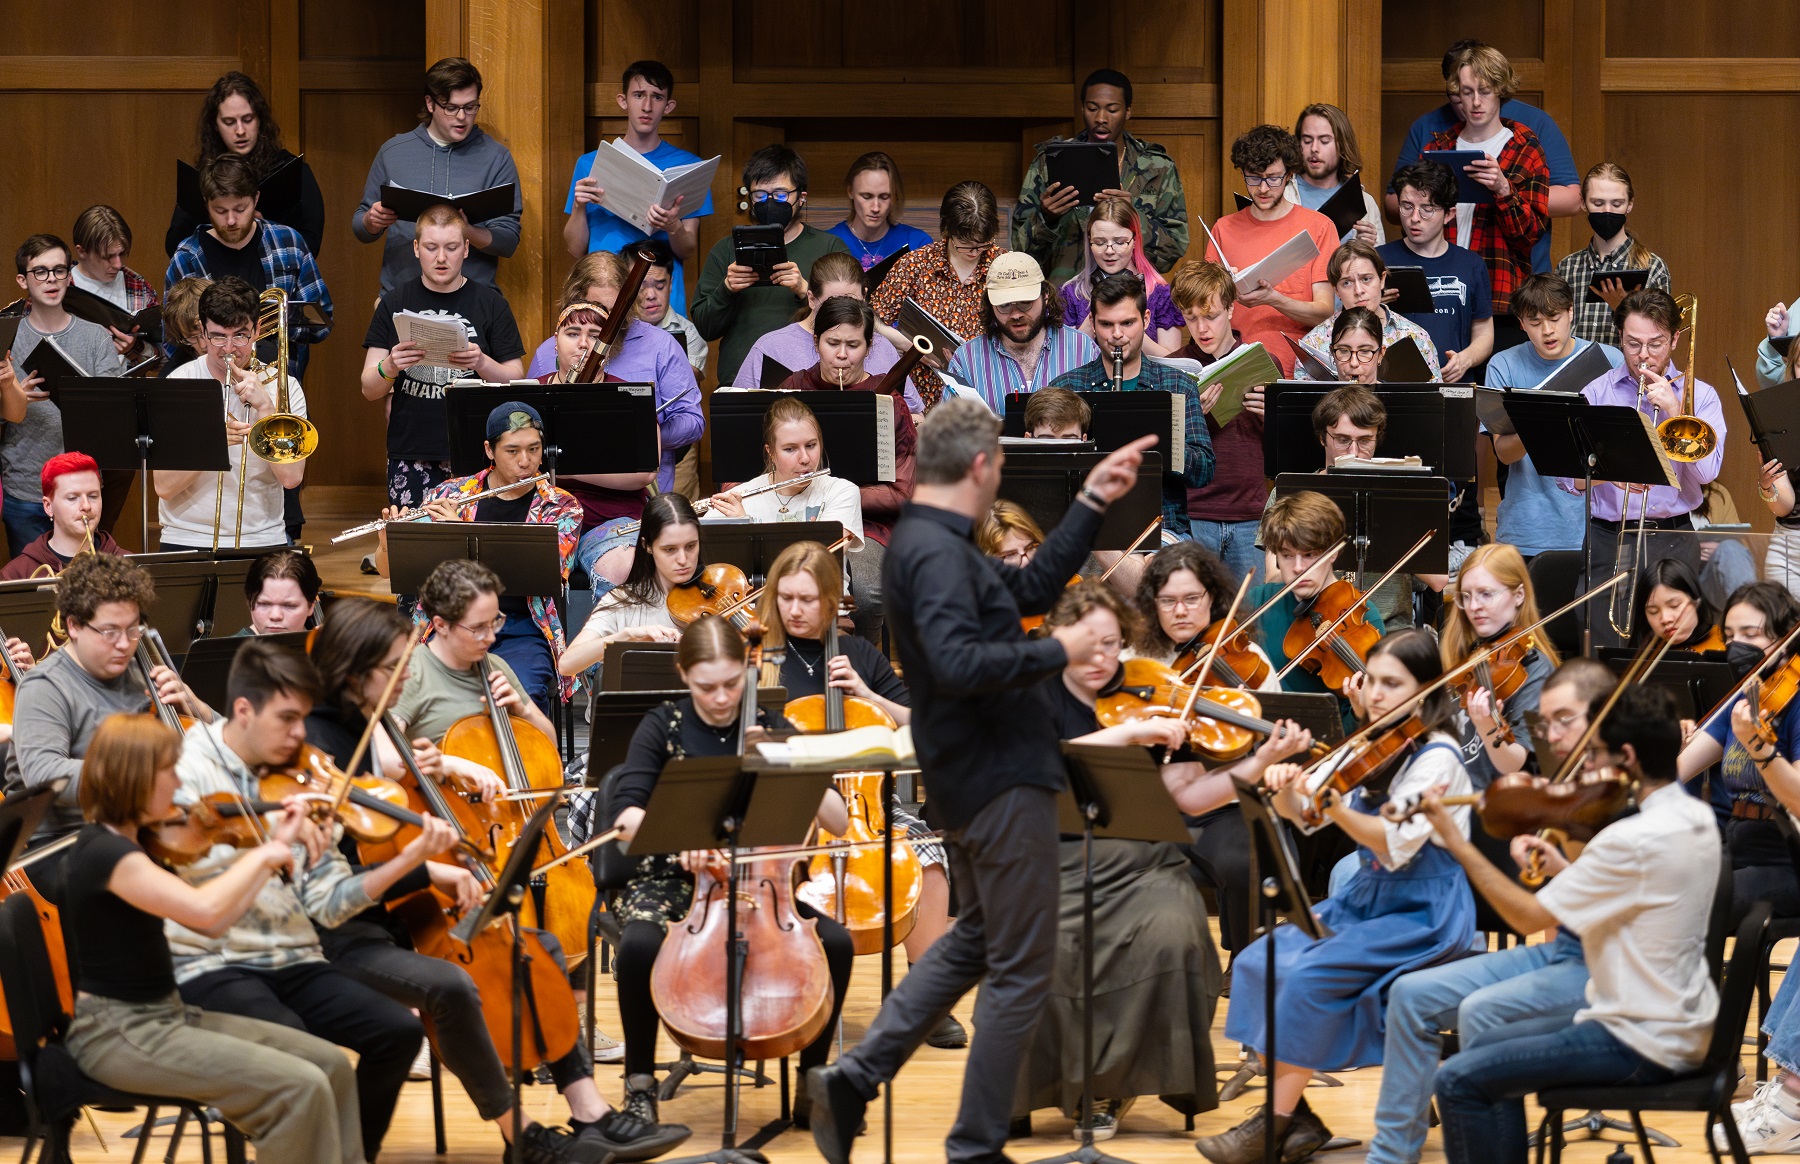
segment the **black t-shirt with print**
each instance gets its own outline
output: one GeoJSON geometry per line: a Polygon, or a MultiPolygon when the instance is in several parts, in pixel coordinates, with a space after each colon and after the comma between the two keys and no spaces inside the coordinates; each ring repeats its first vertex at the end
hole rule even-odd
{"type": "MultiPolygon", "coordinates": [[[[415,279],[384,294],[376,307],[363,347],[391,349],[399,342],[392,316],[400,310],[461,319],[472,343],[493,360],[504,361],[522,357],[525,351],[511,308],[498,290],[470,280],[451,293],[430,291],[421,280],[415,279]]],[[[447,461],[450,457],[445,391],[452,381],[467,374],[459,370],[418,365],[404,372],[395,384],[388,424],[387,456],[396,460],[447,461]]]]}

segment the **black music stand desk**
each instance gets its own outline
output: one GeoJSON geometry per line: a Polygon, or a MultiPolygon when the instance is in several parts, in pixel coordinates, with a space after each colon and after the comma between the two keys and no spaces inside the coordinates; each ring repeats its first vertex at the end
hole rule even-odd
{"type": "Polygon", "coordinates": [[[453,475],[474,475],[490,466],[484,447],[488,414],[501,404],[520,400],[538,410],[544,421],[544,471],[556,475],[657,471],[660,461],[654,385],[611,382],[579,384],[540,384],[532,381],[501,384],[459,384],[446,391],[453,475]]]}
{"type": "Polygon", "coordinates": [[[1335,470],[1325,473],[1283,473],[1275,480],[1275,491],[1281,495],[1302,491],[1317,492],[1331,499],[1344,514],[1360,590],[1362,576],[1389,570],[1426,532],[1432,532],[1431,540],[1405,567],[1414,574],[1447,574],[1449,566],[1449,516],[1450,482],[1447,477],[1418,471],[1351,472],[1335,470]]]}
{"type": "Polygon", "coordinates": [[[564,585],[557,526],[545,523],[419,522],[391,522],[387,527],[391,587],[395,593],[417,594],[428,576],[442,561],[464,559],[483,563],[499,576],[507,594],[550,597],[562,595],[564,585]]]}
{"type": "MultiPolygon", "coordinates": [[[[764,578],[778,555],[793,544],[810,541],[829,547],[845,537],[842,522],[831,520],[792,522],[719,523],[701,522],[701,554],[705,564],[727,563],[738,566],[748,578],[764,578]]],[[[840,549],[834,553],[841,563],[844,551],[840,549]]]]}
{"type": "MultiPolygon", "coordinates": [[[[1102,452],[1023,452],[1009,445],[998,496],[1022,506],[1046,532],[1059,523],[1075,503],[1091,469],[1106,457],[1102,452]]],[[[1098,551],[1121,551],[1131,546],[1148,524],[1162,514],[1163,458],[1160,451],[1153,449],[1144,454],[1134,487],[1108,507],[1091,548],[1098,551]]]]}

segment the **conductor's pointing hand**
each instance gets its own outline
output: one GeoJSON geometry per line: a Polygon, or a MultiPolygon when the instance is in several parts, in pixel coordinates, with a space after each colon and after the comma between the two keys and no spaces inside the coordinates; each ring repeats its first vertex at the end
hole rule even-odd
{"type": "Polygon", "coordinates": [[[1092,469],[1084,486],[1100,497],[1105,504],[1110,504],[1123,496],[1135,485],[1143,453],[1158,443],[1158,436],[1148,434],[1117,449],[1092,469]]]}

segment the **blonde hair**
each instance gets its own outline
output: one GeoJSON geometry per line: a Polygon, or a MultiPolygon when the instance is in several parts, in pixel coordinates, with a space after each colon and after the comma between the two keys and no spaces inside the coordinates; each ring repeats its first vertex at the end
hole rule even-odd
{"type": "MultiPolygon", "coordinates": [[[[1597,179],[1617,182],[1625,186],[1628,201],[1635,201],[1635,191],[1630,177],[1623,167],[1611,161],[1604,161],[1594,165],[1585,173],[1580,184],[1580,196],[1585,206],[1590,183],[1597,179]]],[[[1629,248],[1625,260],[1627,268],[1636,269],[1648,268],[1653,256],[1652,251],[1627,230],[1629,248]]]]}
{"type": "Polygon", "coordinates": [[[420,230],[427,226],[448,227],[456,228],[466,236],[467,221],[462,212],[449,204],[437,204],[430,207],[417,218],[416,227],[420,230]]]}
{"type": "Polygon", "coordinates": [[[842,566],[829,549],[819,542],[804,541],[791,544],[781,552],[770,566],[757,608],[758,621],[765,627],[765,642],[773,648],[786,643],[786,633],[779,614],[777,588],[781,579],[794,574],[810,574],[818,587],[822,619],[835,619],[842,599],[842,566]]]}
{"type": "Polygon", "coordinates": [[[1171,283],[1171,295],[1178,309],[1187,310],[1211,306],[1216,310],[1228,310],[1234,306],[1237,297],[1234,282],[1229,271],[1218,264],[1203,260],[1191,260],[1182,264],[1171,283]]]}
{"type": "Polygon", "coordinates": [[[1518,78],[1507,57],[1498,49],[1490,45],[1480,44],[1465,49],[1455,60],[1446,85],[1448,94],[1453,97],[1459,96],[1461,68],[1469,67],[1478,80],[1486,82],[1498,99],[1503,102],[1514,96],[1518,90],[1518,78]]]}
{"type": "MultiPolygon", "coordinates": [[[[588,301],[588,289],[597,285],[603,288],[621,289],[629,273],[629,266],[621,256],[609,251],[596,251],[583,256],[575,262],[563,285],[559,309],[564,309],[573,304],[588,301]]],[[[638,316],[636,299],[628,306],[630,313],[626,318],[627,323],[638,316]]],[[[615,302],[614,310],[621,306],[615,302]]]]}
{"type": "Polygon", "coordinates": [[[1002,539],[1009,533],[1019,533],[1036,545],[1041,545],[1046,535],[1028,512],[1021,506],[1009,500],[996,500],[989,513],[982,521],[976,531],[975,538],[978,548],[989,557],[999,555],[1002,539]]]}
{"type": "MultiPolygon", "coordinates": [[[[1480,639],[1459,601],[1461,585],[1472,569],[1483,568],[1507,589],[1522,588],[1524,597],[1514,619],[1513,630],[1538,622],[1539,613],[1528,569],[1522,555],[1511,544],[1495,542],[1479,546],[1459,565],[1456,583],[1445,593],[1445,618],[1440,637],[1440,653],[1446,668],[1461,665],[1478,649],[1480,639]]],[[[1544,636],[1534,635],[1535,648],[1553,667],[1560,664],[1560,658],[1544,636]]]]}

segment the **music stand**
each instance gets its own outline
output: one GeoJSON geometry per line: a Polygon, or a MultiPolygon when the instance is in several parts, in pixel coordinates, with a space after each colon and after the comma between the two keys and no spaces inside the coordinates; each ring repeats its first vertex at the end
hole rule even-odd
{"type": "Polygon", "coordinates": [[[1312,733],[1314,740],[1330,744],[1338,743],[1344,736],[1343,716],[1339,706],[1339,698],[1336,694],[1280,691],[1255,691],[1255,695],[1263,710],[1263,718],[1271,723],[1288,718],[1312,733]]]}
{"type": "Polygon", "coordinates": [[[220,382],[209,379],[70,377],[47,387],[61,414],[65,449],[78,449],[94,457],[102,470],[135,470],[139,472],[143,547],[149,548],[149,498],[152,494],[151,470],[226,472],[233,466],[226,440],[224,406],[220,382]]]}
{"type": "Polygon", "coordinates": [[[1430,541],[1408,562],[1407,571],[1417,574],[1447,574],[1449,567],[1449,479],[1443,476],[1396,472],[1348,472],[1335,470],[1327,473],[1283,473],[1274,481],[1278,495],[1308,490],[1328,497],[1342,510],[1356,560],[1356,583],[1359,589],[1366,573],[1380,573],[1392,567],[1426,532],[1433,531],[1430,541]]]}
{"type": "Polygon", "coordinates": [[[418,594],[428,576],[442,561],[460,559],[482,562],[499,576],[507,595],[558,597],[563,591],[562,562],[556,525],[539,523],[434,522],[391,522],[387,528],[391,588],[397,593],[418,594]]]}
{"type": "MultiPolygon", "coordinates": [[[[684,1159],[679,1164],[767,1164],[767,1157],[753,1146],[739,1147],[736,1141],[742,1027],[741,992],[748,945],[738,926],[738,899],[741,883],[738,858],[741,847],[800,844],[808,832],[825,792],[832,786],[833,769],[747,767],[747,756],[695,757],[668,761],[659,777],[629,850],[634,857],[723,847],[727,854],[727,967],[725,1053],[725,1107],[720,1149],[684,1159]]],[[[779,1123],[763,1130],[772,1137],[785,1126],[779,1123]]]]}
{"type": "MultiPolygon", "coordinates": [[[[1277,1164],[1278,1157],[1275,1128],[1273,1064],[1280,1061],[1276,1052],[1277,988],[1276,930],[1282,913],[1313,940],[1322,940],[1331,934],[1315,916],[1288,839],[1266,795],[1258,788],[1233,780],[1251,841],[1252,907],[1260,914],[1267,947],[1265,954],[1265,1048],[1263,1054],[1269,1085],[1265,1087],[1265,1164],[1277,1164]]],[[[1342,1143],[1335,1140],[1326,1147],[1341,1147],[1358,1142],[1353,1140],[1342,1143]]]]}
{"type": "Polygon", "coordinates": [[[476,935],[506,915],[512,917],[512,1040],[513,1132],[512,1144],[522,1144],[523,1121],[522,1102],[524,1071],[517,1068],[523,1061],[524,966],[526,958],[522,921],[518,913],[529,888],[534,859],[564,791],[554,788],[544,797],[515,840],[506,863],[480,909],[465,915],[452,929],[451,936],[468,948],[476,935]]]}
{"type": "MultiPolygon", "coordinates": [[[[670,690],[601,690],[590,695],[592,715],[585,787],[598,788],[606,773],[626,759],[633,734],[648,712],[666,702],[677,702],[689,693],[684,687],[670,690]]],[[[758,690],[758,705],[767,712],[779,713],[789,699],[786,687],[763,687],[758,690]]]]}
{"type": "MultiPolygon", "coordinates": [[[[1094,452],[1023,452],[1008,450],[998,496],[1022,506],[1045,531],[1060,523],[1076,500],[1092,468],[1104,459],[1105,454],[1094,452]]],[[[1147,524],[1162,513],[1163,459],[1158,449],[1144,453],[1135,484],[1126,494],[1109,505],[1091,547],[1096,551],[1124,550],[1136,540],[1147,524]]]]}
{"type": "Polygon", "coordinates": [[[490,463],[485,450],[487,416],[496,406],[515,401],[524,402],[539,411],[544,423],[544,468],[554,484],[557,475],[656,471],[659,466],[657,411],[653,385],[630,383],[546,384],[514,382],[503,384],[459,384],[446,392],[452,473],[461,477],[485,470],[490,463]]]}
{"type": "Polygon", "coordinates": [[[622,641],[610,644],[602,660],[600,690],[613,692],[654,691],[685,691],[675,668],[676,643],[622,641]]]}
{"type": "MultiPolygon", "coordinates": [[[[1539,475],[1584,480],[1584,514],[1582,556],[1585,580],[1593,580],[1593,485],[1596,479],[1617,483],[1678,486],[1674,468],[1647,418],[1633,406],[1592,404],[1583,396],[1526,392],[1507,392],[1504,401],[1505,412],[1539,475]]],[[[1583,652],[1592,651],[1596,599],[1589,602],[1583,632],[1583,652]]],[[[1627,491],[1621,504],[1620,528],[1614,542],[1615,555],[1624,535],[1632,496],[1627,491]]],[[[1648,494],[1639,503],[1648,506],[1648,494]]]]}
{"type": "MultiPolygon", "coordinates": [[[[1725,699],[1738,684],[1739,678],[1720,655],[1696,655],[1673,649],[1640,684],[1663,688],[1670,693],[1676,704],[1678,716],[1683,719],[1697,720],[1725,699]]],[[[1637,652],[1628,649],[1601,648],[1595,654],[1616,676],[1622,676],[1637,652]]]]}
{"type": "Polygon", "coordinates": [[[55,613],[56,591],[54,579],[39,578],[6,582],[0,582],[0,625],[6,637],[16,637],[29,644],[45,642],[51,636],[55,613]]]}
{"type": "Polygon", "coordinates": [[[180,671],[183,682],[208,706],[229,713],[228,678],[231,666],[241,646],[254,641],[271,643],[304,653],[309,632],[300,631],[265,635],[233,635],[226,637],[195,638],[188,646],[180,671]]]}
{"type": "Polygon", "coordinates": [[[158,624],[173,654],[185,654],[192,642],[205,634],[207,615],[216,592],[216,564],[210,560],[150,562],[143,567],[150,574],[155,588],[158,624]]]}
{"type": "MultiPolygon", "coordinates": [[[[727,524],[701,523],[701,559],[707,563],[729,563],[743,570],[747,578],[758,579],[766,577],[768,570],[780,553],[793,544],[810,541],[830,547],[845,536],[842,522],[834,520],[727,524]]],[[[844,550],[840,549],[833,554],[842,563],[844,550]]]]}
{"type": "Polygon", "coordinates": [[[0,801],[0,876],[11,870],[27,849],[69,781],[69,777],[58,777],[37,785],[7,793],[0,801]]]}
{"type": "MultiPolygon", "coordinates": [[[[1474,393],[1456,386],[1380,384],[1371,388],[1387,410],[1387,423],[1374,454],[1381,457],[1415,456],[1442,476],[1460,481],[1477,478],[1475,440],[1478,427],[1474,393]]],[[[1265,388],[1264,473],[1270,479],[1285,473],[1316,471],[1326,466],[1323,447],[1313,430],[1311,418],[1314,407],[1340,385],[1303,381],[1280,381],[1265,388]]]]}
{"type": "Polygon", "coordinates": [[[1062,745],[1068,782],[1058,799],[1059,828],[1062,833],[1082,833],[1083,888],[1082,893],[1082,1046],[1083,1068],[1082,1097],[1079,1112],[1080,1146],[1071,1152],[1042,1160],[1037,1164],[1131,1164],[1095,1148],[1092,1125],[1094,1070],[1093,1019],[1094,959],[1094,888],[1092,850],[1096,835],[1119,839],[1187,845],[1190,841],[1184,820],[1167,792],[1157,766],[1145,748],[1092,745],[1065,741],[1062,745]]]}

